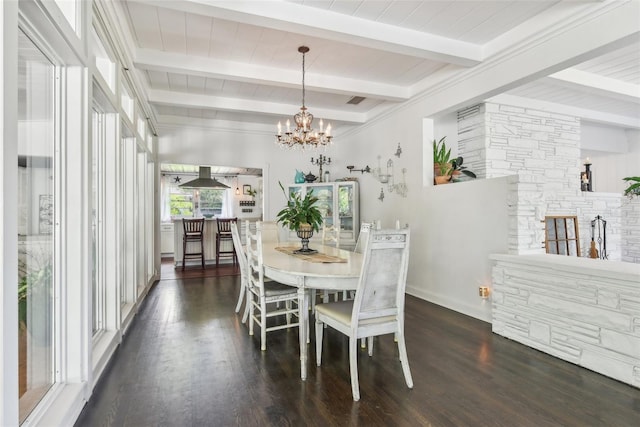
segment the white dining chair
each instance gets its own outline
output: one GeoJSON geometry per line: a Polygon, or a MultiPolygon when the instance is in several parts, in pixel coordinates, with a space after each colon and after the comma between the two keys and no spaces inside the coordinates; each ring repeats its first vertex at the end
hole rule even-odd
{"type": "Polygon", "coordinates": [[[247,285],[246,302],[249,306],[249,334],[253,336],[255,323],[260,327],[261,335],[261,350],[266,350],[266,336],[267,332],[289,328],[298,327],[300,323],[300,317],[298,305],[298,295],[297,288],[289,286],[273,281],[266,281],[264,276],[263,259],[262,224],[257,221],[255,233],[247,224],[246,236],[247,242],[246,248],[247,260],[247,285]],[[267,319],[284,315],[286,323],[279,323],[267,327],[267,319]],[[278,307],[277,303],[285,303],[278,307]]]}
{"type": "Polygon", "coordinates": [[[354,251],[358,253],[363,253],[364,249],[364,244],[368,238],[369,232],[375,228],[373,224],[374,223],[362,222],[360,228],[354,251]]]}
{"type": "Polygon", "coordinates": [[[316,358],[317,366],[321,365],[323,330],[325,324],[348,336],[349,340],[349,358],[353,401],[358,401],[360,397],[357,362],[358,351],[357,340],[361,338],[369,338],[369,357],[373,353],[372,337],[387,334],[396,334],[400,360],[407,386],[413,389],[413,382],[409,366],[404,335],[404,305],[409,253],[409,229],[401,230],[371,230],[365,245],[363,264],[354,300],[317,304],[315,313],[316,323],[316,358]]]}
{"type": "MultiPolygon", "coordinates": [[[[323,245],[331,246],[340,249],[340,225],[330,225],[324,222],[322,226],[321,241],[323,245]]],[[[329,302],[330,290],[323,290],[320,295],[317,291],[312,293],[311,309],[315,308],[316,300],[319,295],[323,298],[323,302],[329,302]]],[[[339,300],[339,292],[335,292],[331,291],[335,301],[339,300]]],[[[347,295],[347,291],[343,291],[344,297],[345,299],[347,295]]]]}
{"type": "Polygon", "coordinates": [[[261,234],[263,243],[267,243],[272,242],[279,243],[280,240],[279,235],[279,228],[278,224],[274,221],[261,221],[261,234]]]}
{"type": "MultiPolygon", "coordinates": [[[[246,295],[248,283],[248,267],[245,246],[242,242],[242,239],[236,222],[231,224],[231,230],[234,248],[239,264],[241,276],[241,284],[237,302],[235,312],[239,313],[246,295]]],[[[245,304],[245,308],[242,319],[242,323],[246,323],[249,312],[249,304],[245,304]]]]}
{"type": "Polygon", "coordinates": [[[330,225],[326,223],[323,223],[321,237],[322,244],[332,246],[338,248],[340,247],[340,225],[330,225]]]}

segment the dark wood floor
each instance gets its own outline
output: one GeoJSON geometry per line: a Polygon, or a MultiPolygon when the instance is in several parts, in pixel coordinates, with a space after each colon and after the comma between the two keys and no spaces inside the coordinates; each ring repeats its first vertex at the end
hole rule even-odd
{"type": "Polygon", "coordinates": [[[350,390],[347,339],[329,328],[325,336],[322,367],[316,367],[313,334],[310,350],[309,378],[303,382],[299,376],[298,330],[270,332],[266,352],[260,352],[259,332],[252,338],[234,310],[240,280],[230,269],[205,273],[211,277],[198,278],[195,270],[184,275],[171,269],[150,292],[141,310],[76,424],[80,426],[425,426],[640,426],[640,390],[536,351],[491,333],[491,325],[409,296],[406,305],[406,331],[408,354],[415,385],[413,391],[406,388],[393,336],[377,338],[374,357],[369,358],[363,350],[359,357],[361,400],[353,403],[350,390]]]}

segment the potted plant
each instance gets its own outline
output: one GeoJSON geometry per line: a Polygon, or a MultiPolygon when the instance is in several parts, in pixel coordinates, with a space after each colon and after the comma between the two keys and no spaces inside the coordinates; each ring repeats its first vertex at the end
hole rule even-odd
{"type": "Polygon", "coordinates": [[[462,181],[469,179],[476,178],[476,176],[474,172],[467,170],[466,166],[463,166],[463,157],[460,156],[455,159],[451,160],[451,173],[453,182],[457,182],[462,181]]]}
{"type": "Polygon", "coordinates": [[[629,186],[624,190],[624,195],[630,198],[636,197],[640,196],[640,177],[637,176],[633,177],[626,177],[622,179],[628,182],[629,186]]]}
{"type": "Polygon", "coordinates": [[[19,278],[18,285],[18,305],[19,323],[21,330],[28,331],[32,338],[36,339],[38,343],[47,343],[48,335],[46,331],[47,318],[50,316],[49,309],[51,302],[51,292],[52,271],[51,264],[48,262],[38,268],[28,272],[23,272],[19,278]],[[27,306],[31,304],[31,315],[29,318],[27,306]],[[31,320],[35,324],[29,324],[31,320]]]}
{"type": "Polygon", "coordinates": [[[450,182],[452,172],[450,155],[451,157],[451,148],[448,149],[445,142],[446,136],[444,136],[439,141],[433,140],[433,151],[434,173],[434,184],[441,184],[450,182]]]}
{"type": "Polygon", "coordinates": [[[280,181],[279,184],[287,199],[287,206],[277,213],[277,222],[290,229],[295,231],[302,241],[302,248],[295,252],[302,253],[314,253],[314,250],[308,248],[308,242],[314,231],[318,231],[323,221],[322,212],[314,205],[319,199],[313,195],[313,190],[308,190],[303,198],[299,192],[292,192],[287,196],[286,192],[280,181]]]}

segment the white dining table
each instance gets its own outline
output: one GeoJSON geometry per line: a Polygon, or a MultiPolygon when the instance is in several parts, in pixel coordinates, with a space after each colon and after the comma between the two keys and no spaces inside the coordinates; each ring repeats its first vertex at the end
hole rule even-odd
{"type": "Polygon", "coordinates": [[[344,258],[347,262],[339,262],[321,263],[308,261],[280,251],[275,247],[292,246],[292,243],[282,244],[272,242],[263,244],[263,264],[265,276],[278,282],[298,288],[298,301],[300,312],[300,323],[299,330],[301,373],[302,380],[306,380],[307,376],[309,304],[308,289],[331,290],[356,290],[361,270],[363,258],[363,254],[318,244],[312,244],[312,248],[322,254],[344,258]]]}

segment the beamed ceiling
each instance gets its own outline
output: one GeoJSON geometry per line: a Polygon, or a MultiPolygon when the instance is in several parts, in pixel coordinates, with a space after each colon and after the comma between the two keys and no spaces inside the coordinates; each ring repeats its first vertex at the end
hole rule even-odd
{"type": "Polygon", "coordinates": [[[151,105],[153,123],[156,127],[196,124],[252,127],[275,130],[275,123],[291,117],[301,106],[302,63],[297,48],[302,45],[311,47],[306,59],[306,104],[314,117],[332,121],[336,135],[365,123],[409,100],[452,87],[479,68],[493,66],[493,78],[500,80],[480,99],[507,100],[511,103],[526,102],[563,109],[586,120],[627,128],[640,127],[640,21],[637,2],[535,0],[531,1],[309,1],[181,1],[117,1],[122,24],[130,38],[133,66],[151,105]],[[555,48],[547,54],[555,64],[542,71],[532,66],[531,74],[502,65],[509,57],[535,48],[553,36],[555,48]],[[597,43],[602,35],[582,28],[595,19],[611,34],[604,45],[597,43]],[[365,98],[355,106],[348,102],[353,97],[365,98]],[[509,79],[507,73],[520,73],[517,79],[509,79]],[[586,45],[578,55],[575,44],[586,45]],[[619,27],[610,20],[617,15],[619,27]],[[635,31],[622,31],[635,25],[635,31]]]}

